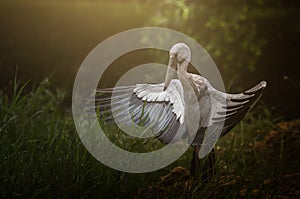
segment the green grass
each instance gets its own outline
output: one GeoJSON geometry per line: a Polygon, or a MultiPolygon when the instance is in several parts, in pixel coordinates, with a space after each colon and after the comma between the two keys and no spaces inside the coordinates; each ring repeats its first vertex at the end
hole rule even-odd
{"type": "MultiPolygon", "coordinates": [[[[258,140],[263,140],[278,119],[274,119],[271,111],[262,105],[258,107],[250,114],[230,133],[218,142],[217,151],[217,166],[218,173],[210,183],[197,185],[188,193],[177,186],[183,181],[164,186],[161,177],[169,173],[174,167],[181,166],[188,170],[192,151],[188,150],[179,160],[167,167],[158,171],[144,174],[132,174],[116,171],[100,163],[89,154],[80,141],[74,126],[70,108],[63,108],[64,100],[69,97],[68,93],[61,90],[54,91],[49,89],[51,82],[47,79],[33,88],[27,88],[26,84],[20,85],[15,79],[13,93],[8,95],[2,92],[0,96],[0,142],[1,146],[0,153],[1,162],[0,167],[1,172],[0,197],[4,198],[19,197],[39,198],[44,197],[88,198],[100,196],[106,196],[106,198],[117,198],[140,197],[148,198],[157,197],[165,197],[174,198],[190,196],[194,198],[203,197],[223,197],[228,198],[245,196],[247,198],[278,195],[277,185],[265,183],[277,176],[282,172],[294,173],[298,169],[288,170],[280,164],[274,164],[266,159],[265,155],[255,148],[258,140]]],[[[117,133],[112,130],[108,132],[112,138],[117,133]]],[[[282,150],[278,152],[284,154],[282,150]]]]}

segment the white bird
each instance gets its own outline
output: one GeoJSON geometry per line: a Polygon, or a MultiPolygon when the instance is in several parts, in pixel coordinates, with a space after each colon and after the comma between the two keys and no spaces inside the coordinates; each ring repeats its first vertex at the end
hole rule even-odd
{"type": "MultiPolygon", "coordinates": [[[[214,162],[214,153],[213,148],[219,136],[223,136],[231,130],[259,100],[266,85],[264,80],[252,88],[239,94],[229,94],[218,91],[211,85],[207,79],[199,75],[187,72],[187,69],[191,59],[191,52],[189,47],[183,43],[177,43],[170,49],[169,56],[169,62],[164,84],[139,84],[132,86],[128,86],[103,89],[98,89],[96,93],[109,94],[107,98],[102,96],[96,99],[96,107],[100,107],[100,115],[106,115],[105,120],[109,122],[128,124],[133,122],[137,124],[143,119],[143,125],[148,126],[160,141],[167,144],[179,141],[187,137],[192,137],[191,144],[194,148],[194,153],[191,166],[191,174],[195,175],[200,166],[200,158],[202,158],[210,152],[206,167],[212,169],[214,162]],[[197,132],[194,137],[189,133],[187,128],[188,120],[192,120],[195,118],[199,121],[191,121],[198,124],[197,132]],[[177,69],[178,79],[172,79],[177,69]],[[195,96],[198,108],[195,108],[195,96]],[[203,146],[208,143],[207,149],[203,146]],[[199,117],[194,117],[197,113],[199,117]]],[[[209,176],[212,171],[208,171],[209,176]]]]}

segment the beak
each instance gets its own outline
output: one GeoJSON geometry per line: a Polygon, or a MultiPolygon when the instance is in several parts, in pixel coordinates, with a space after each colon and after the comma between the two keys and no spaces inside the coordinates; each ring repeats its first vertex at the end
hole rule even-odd
{"type": "Polygon", "coordinates": [[[163,91],[165,91],[168,86],[169,86],[170,82],[173,78],[175,74],[175,72],[177,68],[177,58],[173,55],[170,56],[170,57],[168,66],[167,71],[165,78],[164,87],[163,91]]]}

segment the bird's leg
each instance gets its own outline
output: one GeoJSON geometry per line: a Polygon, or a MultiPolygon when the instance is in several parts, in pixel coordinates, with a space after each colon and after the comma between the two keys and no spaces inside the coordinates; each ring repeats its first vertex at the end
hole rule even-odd
{"type": "Polygon", "coordinates": [[[193,147],[194,151],[193,149],[193,154],[190,167],[190,175],[195,178],[199,175],[199,174],[198,170],[199,172],[200,162],[202,160],[200,160],[198,155],[200,148],[199,146],[195,146],[193,147]]]}
{"type": "Polygon", "coordinates": [[[200,159],[198,155],[199,154],[200,146],[194,146],[193,156],[192,159],[190,169],[190,174],[193,180],[193,182],[194,186],[196,182],[197,185],[200,179],[202,183],[204,182],[207,182],[211,180],[215,174],[215,153],[214,148],[204,159],[200,159]]]}
{"type": "Polygon", "coordinates": [[[212,150],[205,159],[202,160],[202,164],[201,173],[202,182],[207,182],[211,180],[213,180],[212,179],[216,173],[215,166],[215,151],[213,148],[212,150]]]}

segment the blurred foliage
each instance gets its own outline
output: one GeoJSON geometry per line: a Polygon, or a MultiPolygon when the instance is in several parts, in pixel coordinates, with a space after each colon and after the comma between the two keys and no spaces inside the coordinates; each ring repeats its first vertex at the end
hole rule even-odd
{"type": "MultiPolygon", "coordinates": [[[[265,46],[272,38],[265,34],[264,24],[270,20],[276,20],[280,24],[284,23],[279,19],[286,19],[293,13],[299,12],[299,1],[286,1],[280,0],[276,1],[266,0],[249,0],[245,1],[229,0],[213,0],[209,1],[201,0],[166,0],[159,3],[157,14],[152,19],[150,25],[162,26],[177,30],[191,36],[195,39],[208,51],[219,67],[227,83],[230,84],[239,77],[239,81],[243,80],[245,74],[249,73],[258,72],[257,68],[262,64],[257,62],[261,57],[265,46]]],[[[295,24],[294,30],[299,30],[295,24]]],[[[283,29],[282,32],[287,31],[283,29]]]]}
{"type": "MultiPolygon", "coordinates": [[[[146,26],[155,26],[166,27],[180,31],[197,40],[208,52],[219,68],[228,91],[239,92],[253,85],[262,80],[266,80],[269,86],[264,95],[264,99],[268,106],[278,106],[278,114],[285,115],[289,118],[297,118],[300,112],[299,95],[294,93],[300,83],[299,76],[300,57],[298,52],[300,47],[300,0],[247,0],[243,1],[229,0],[134,0],[125,1],[119,0],[102,1],[92,0],[20,0],[16,1],[6,0],[0,0],[0,24],[2,28],[0,32],[0,87],[8,91],[13,85],[8,83],[14,76],[16,66],[19,66],[19,78],[25,81],[29,79],[33,82],[39,82],[50,74],[54,74],[55,86],[71,88],[80,65],[89,52],[102,41],[113,35],[129,29],[146,26]]],[[[103,87],[110,87],[128,70],[140,64],[149,63],[167,63],[167,54],[159,51],[159,56],[153,56],[141,51],[123,55],[111,65],[100,82],[103,87]]]]}

